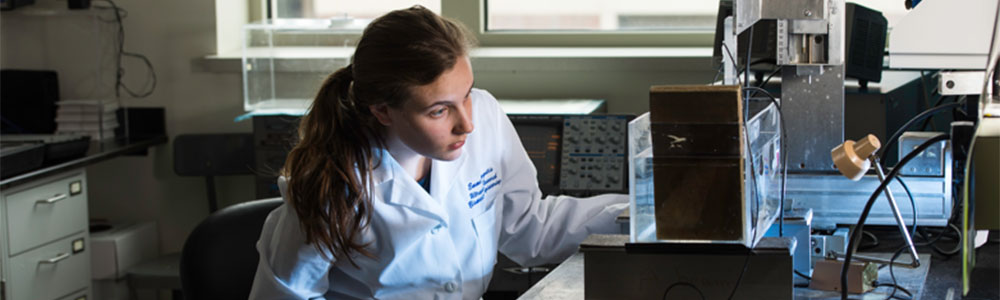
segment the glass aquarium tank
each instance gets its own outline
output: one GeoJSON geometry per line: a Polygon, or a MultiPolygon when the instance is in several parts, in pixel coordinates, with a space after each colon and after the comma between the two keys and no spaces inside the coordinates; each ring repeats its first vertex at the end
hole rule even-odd
{"type": "Polygon", "coordinates": [[[368,22],[364,20],[352,19],[275,19],[244,25],[242,37],[242,63],[244,110],[248,112],[287,112],[301,114],[309,105],[326,77],[338,69],[348,65],[361,31],[368,22]]]}
{"type": "Polygon", "coordinates": [[[752,249],[778,216],[781,196],[780,126],[777,108],[768,99],[754,99],[744,102],[739,95],[739,87],[701,86],[673,86],[657,91],[651,90],[651,111],[636,118],[628,124],[629,151],[630,241],[634,243],[711,243],[740,244],[752,249]],[[658,112],[665,115],[657,118],[658,112]]]}

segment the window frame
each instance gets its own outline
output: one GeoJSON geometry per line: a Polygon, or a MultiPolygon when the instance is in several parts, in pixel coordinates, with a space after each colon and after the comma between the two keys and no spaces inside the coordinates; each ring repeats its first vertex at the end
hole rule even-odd
{"type": "MultiPolygon", "coordinates": [[[[487,31],[487,23],[486,0],[441,0],[441,15],[461,22],[467,26],[477,39],[480,47],[701,47],[712,46],[714,38],[714,30],[698,31],[609,31],[605,32],[597,31],[487,31]]],[[[267,19],[270,2],[275,0],[249,0],[250,22],[267,19]]],[[[345,39],[360,38],[361,32],[355,34],[344,34],[345,39]]]]}

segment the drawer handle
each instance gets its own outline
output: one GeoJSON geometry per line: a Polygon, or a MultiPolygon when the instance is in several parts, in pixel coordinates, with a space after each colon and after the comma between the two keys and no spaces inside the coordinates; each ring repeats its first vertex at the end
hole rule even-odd
{"type": "Polygon", "coordinates": [[[58,263],[58,262],[70,257],[71,255],[68,253],[61,253],[55,257],[46,260],[42,260],[38,262],[41,264],[53,264],[58,263]]]}
{"type": "Polygon", "coordinates": [[[36,201],[37,204],[51,204],[65,199],[68,198],[67,194],[63,193],[54,196],[50,198],[36,201]]]}

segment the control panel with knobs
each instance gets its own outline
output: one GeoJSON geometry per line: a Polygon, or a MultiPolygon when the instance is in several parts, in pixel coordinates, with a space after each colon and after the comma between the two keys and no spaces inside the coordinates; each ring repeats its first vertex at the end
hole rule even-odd
{"type": "Polygon", "coordinates": [[[587,190],[595,193],[604,192],[615,192],[624,190],[624,183],[622,179],[625,175],[626,148],[625,139],[628,117],[612,115],[588,115],[584,116],[564,116],[563,121],[563,135],[561,159],[560,189],[567,191],[574,191],[587,190]]]}

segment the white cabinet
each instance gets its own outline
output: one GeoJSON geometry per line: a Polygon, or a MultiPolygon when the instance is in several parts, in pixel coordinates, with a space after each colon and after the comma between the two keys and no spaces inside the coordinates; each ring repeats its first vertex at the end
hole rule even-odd
{"type": "Polygon", "coordinates": [[[85,171],[81,168],[56,174],[17,185],[1,191],[0,214],[0,267],[2,271],[2,298],[14,300],[90,299],[90,263],[86,179],[85,171]]]}

